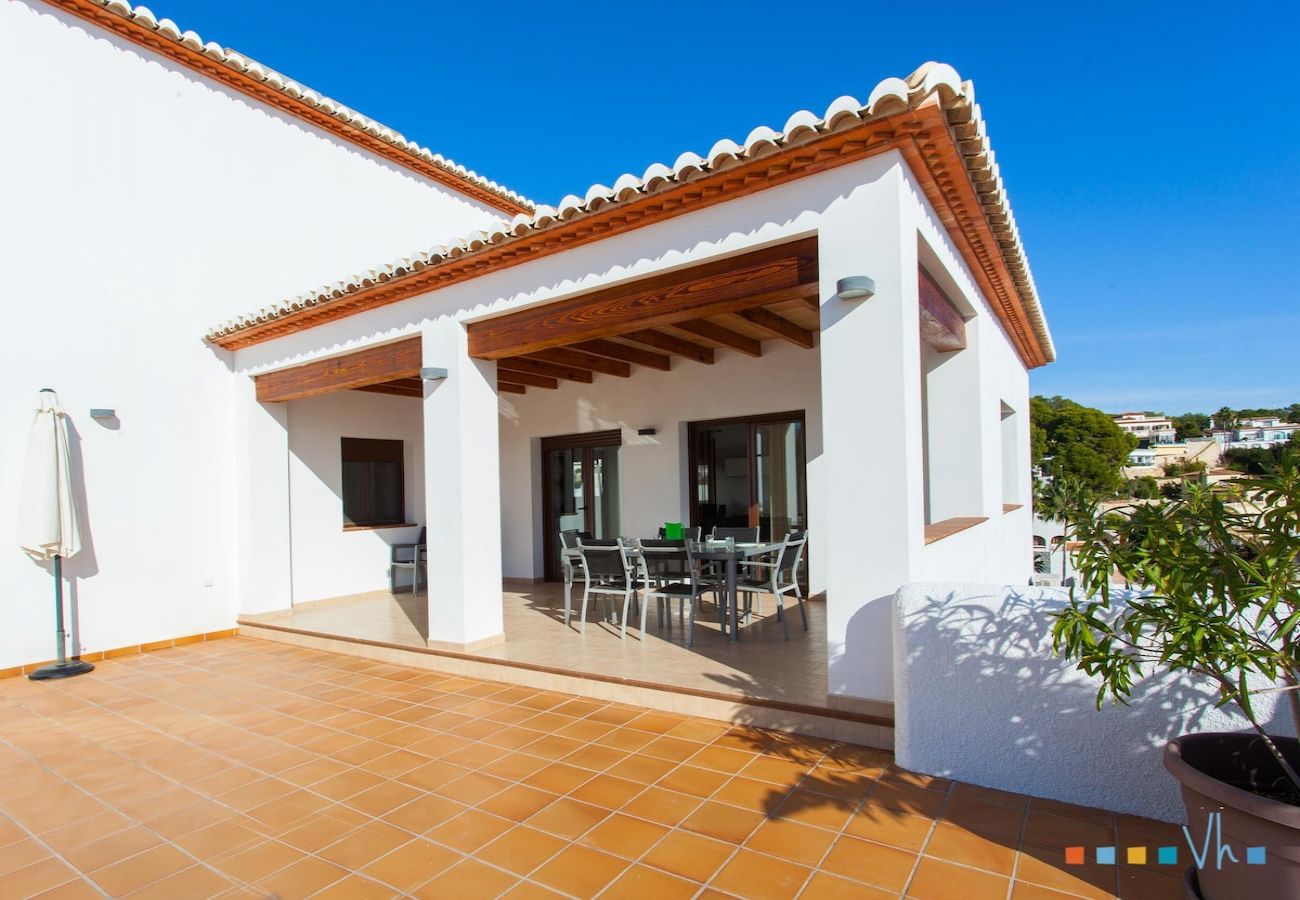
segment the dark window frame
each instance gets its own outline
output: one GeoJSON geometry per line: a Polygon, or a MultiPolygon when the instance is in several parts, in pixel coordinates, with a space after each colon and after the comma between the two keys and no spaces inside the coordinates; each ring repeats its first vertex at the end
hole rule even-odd
{"type": "MultiPolygon", "coordinates": [[[[375,528],[408,524],[405,517],[405,449],[403,440],[347,437],[340,437],[340,501],[344,529],[375,528]],[[349,463],[366,463],[396,465],[395,498],[388,498],[390,502],[395,499],[397,517],[381,516],[376,513],[368,516],[365,510],[350,508],[346,479],[344,473],[349,463]]],[[[372,499],[370,506],[372,511],[385,506],[372,499]]]]}

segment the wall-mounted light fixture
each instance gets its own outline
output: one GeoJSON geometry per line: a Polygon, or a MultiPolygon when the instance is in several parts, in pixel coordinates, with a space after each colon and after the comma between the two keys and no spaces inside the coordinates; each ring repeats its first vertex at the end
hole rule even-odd
{"type": "Polygon", "coordinates": [[[92,408],[89,412],[91,419],[111,419],[116,418],[116,413],[115,409],[107,408],[92,408]]]}
{"type": "Polygon", "coordinates": [[[448,371],[446,368],[434,367],[422,367],[420,370],[420,376],[422,380],[428,381],[445,380],[448,376],[448,371]]]}
{"type": "Polygon", "coordinates": [[[657,434],[657,429],[653,427],[643,428],[638,429],[637,434],[640,436],[653,436],[657,434]]]}
{"type": "Polygon", "coordinates": [[[848,276],[837,281],[837,295],[842,299],[850,300],[865,299],[874,295],[876,289],[873,278],[862,275],[848,276]]]}

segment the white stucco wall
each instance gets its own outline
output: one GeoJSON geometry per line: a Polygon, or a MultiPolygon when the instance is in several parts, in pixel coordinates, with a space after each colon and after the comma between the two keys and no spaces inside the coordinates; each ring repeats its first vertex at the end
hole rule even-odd
{"type": "MultiPolygon", "coordinates": [[[[419,527],[345,531],[343,527],[341,437],[403,440],[405,505],[406,522],[425,525],[425,507],[422,403],[419,399],[356,391],[344,391],[288,402],[288,454],[292,596],[294,604],[387,588],[391,545],[416,541],[419,527]]],[[[409,572],[399,572],[399,585],[409,585],[409,572]]]]}
{"type": "MultiPolygon", "coordinates": [[[[1216,709],[1213,689],[1166,675],[1154,675],[1135,684],[1131,705],[1095,708],[1096,682],[1051,652],[1052,613],[1065,605],[1068,596],[1061,590],[958,583],[911,584],[897,594],[894,636],[895,706],[895,753],[904,768],[1016,792],[1172,821],[1184,818],[1177,786],[1161,765],[1161,754],[1168,739],[1194,731],[1246,731],[1248,722],[1230,708],[1216,709]]],[[[1271,733],[1293,734],[1288,711],[1277,693],[1257,695],[1257,711],[1271,733]]]]}
{"type": "MultiPolygon", "coordinates": [[[[233,626],[241,576],[250,609],[277,602],[288,564],[283,481],[256,473],[235,447],[256,448],[284,472],[283,425],[269,409],[255,417],[236,402],[252,395],[246,379],[231,378],[228,354],[211,351],[200,339],[209,325],[350,273],[484,226],[497,213],[36,1],[0,3],[0,303],[5,352],[0,357],[0,518],[14,515],[29,415],[40,387],[56,388],[71,416],[84,478],[87,547],[65,567],[75,607],[76,649],[99,650],[233,626]],[[88,419],[90,407],[116,408],[118,419],[106,425],[88,419]],[[275,532],[256,541],[258,528],[275,532]]],[[[53,656],[50,574],[23,556],[10,542],[0,558],[5,624],[0,636],[0,669],[53,656]]]]}
{"type": "Polygon", "coordinates": [[[563,382],[558,390],[529,390],[527,394],[500,396],[501,477],[504,572],[510,577],[539,578],[543,572],[542,474],[538,462],[541,437],[614,429],[622,431],[622,447],[619,453],[621,532],[651,538],[665,521],[689,521],[686,430],[688,422],[789,411],[805,411],[807,475],[810,533],[814,535],[809,556],[811,590],[822,591],[822,565],[815,541],[822,530],[821,433],[819,374],[819,354],[776,339],[763,343],[763,356],[755,359],[729,350],[717,350],[713,366],[676,358],[669,373],[637,367],[629,379],[597,374],[591,384],[563,382]],[[638,436],[639,428],[656,428],[654,436],[638,436]]]}

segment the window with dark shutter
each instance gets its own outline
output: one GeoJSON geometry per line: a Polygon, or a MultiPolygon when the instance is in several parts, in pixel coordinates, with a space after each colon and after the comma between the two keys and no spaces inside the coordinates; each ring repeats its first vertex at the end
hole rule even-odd
{"type": "Polygon", "coordinates": [[[402,441],[343,437],[341,441],[342,471],[342,501],[345,526],[376,526],[401,524],[405,522],[404,499],[404,458],[402,441]]]}

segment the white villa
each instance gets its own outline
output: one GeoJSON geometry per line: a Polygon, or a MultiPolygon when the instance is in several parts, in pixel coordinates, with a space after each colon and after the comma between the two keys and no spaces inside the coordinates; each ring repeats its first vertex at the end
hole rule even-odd
{"type": "MultiPolygon", "coordinates": [[[[894,595],[916,582],[1026,585],[1032,572],[1027,371],[1054,360],[1053,345],[972,84],[936,62],[852,96],[631,174],[592,172],[599,184],[541,206],[262,65],[119,0],[11,0],[0,7],[0,109],[8,126],[0,160],[0,293],[7,337],[0,388],[0,510],[15,509],[24,439],[39,388],[55,388],[73,424],[86,548],[65,563],[74,651],[90,659],[240,631],[294,643],[559,684],[578,693],[636,689],[632,702],[700,712],[888,743],[896,694],[894,595]],[[562,623],[558,535],[567,526],[601,537],[653,538],[667,522],[758,529],[764,542],[807,529],[808,632],[794,607],[786,642],[767,602],[730,648],[707,611],[688,650],[676,617],[619,635],[590,613],[585,633],[562,623]],[[424,529],[428,549],[419,592],[389,593],[393,545],[413,544],[424,529]]],[[[50,572],[14,549],[0,558],[5,610],[0,669],[14,673],[51,657],[50,572]]],[[[522,145],[543,135],[515,135],[492,105],[483,121],[522,145]]]]}
{"type": "Polygon", "coordinates": [[[1176,438],[1176,430],[1171,419],[1166,417],[1134,412],[1126,412],[1110,416],[1116,425],[1123,431],[1144,440],[1159,444],[1175,443],[1176,438]]]}

